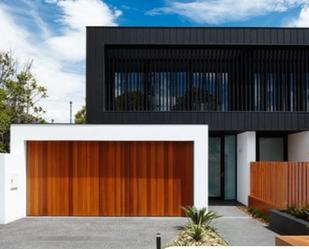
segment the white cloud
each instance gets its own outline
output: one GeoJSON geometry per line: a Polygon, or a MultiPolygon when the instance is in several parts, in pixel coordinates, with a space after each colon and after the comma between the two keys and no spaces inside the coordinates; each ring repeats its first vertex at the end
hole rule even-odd
{"type": "Polygon", "coordinates": [[[184,2],[171,0],[167,0],[167,4],[165,7],[153,9],[147,13],[151,15],[168,14],[178,14],[198,23],[203,23],[218,24],[230,21],[239,21],[248,19],[253,17],[260,16],[275,12],[284,12],[291,8],[301,6],[309,2],[309,0],[195,0],[184,2]]]}
{"type": "Polygon", "coordinates": [[[30,59],[33,60],[33,71],[39,82],[47,88],[49,97],[41,103],[47,112],[46,117],[47,121],[53,119],[57,122],[69,122],[69,101],[73,101],[73,112],[75,112],[84,104],[85,96],[85,77],[84,73],[85,51],[85,25],[116,25],[116,19],[119,15],[119,12],[110,10],[107,5],[97,0],[79,0],[53,1],[49,0],[49,3],[57,5],[61,12],[59,13],[63,36],[53,36],[48,28],[33,5],[29,5],[30,9],[30,14],[41,32],[39,35],[40,41],[37,40],[38,36],[29,30],[18,22],[18,16],[15,16],[8,6],[0,3],[0,32],[1,36],[0,43],[0,51],[6,51],[11,50],[20,62],[25,62],[30,59]],[[80,72],[66,70],[70,68],[76,67],[76,62],[81,65],[80,72]]]}
{"type": "Polygon", "coordinates": [[[63,26],[63,34],[60,36],[53,37],[47,41],[51,48],[61,57],[66,60],[82,60],[85,56],[85,27],[88,26],[102,25],[109,26],[115,26],[117,17],[122,13],[118,10],[111,10],[106,4],[99,0],[60,0],[55,3],[61,10],[62,14],[58,20],[63,26]]]}
{"type": "Polygon", "coordinates": [[[299,16],[297,18],[293,19],[289,22],[287,26],[294,27],[309,27],[309,6],[304,6],[301,10],[299,16]]]}

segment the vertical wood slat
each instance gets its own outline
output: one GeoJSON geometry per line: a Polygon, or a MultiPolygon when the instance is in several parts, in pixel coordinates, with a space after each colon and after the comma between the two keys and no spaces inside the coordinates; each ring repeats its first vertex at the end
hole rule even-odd
{"type": "Polygon", "coordinates": [[[28,141],[27,146],[27,214],[31,216],[45,215],[54,216],[182,216],[181,206],[193,205],[193,142],[121,142],[65,141],[28,141]]]}
{"type": "Polygon", "coordinates": [[[298,205],[309,204],[309,162],[251,162],[250,188],[249,207],[258,206],[262,209],[268,210],[271,208],[285,208],[289,206],[298,205]]]}
{"type": "Polygon", "coordinates": [[[292,162],[294,163],[289,163],[288,167],[289,169],[289,179],[291,183],[290,184],[288,194],[288,205],[294,205],[309,204],[309,163],[305,162],[292,162]]]}

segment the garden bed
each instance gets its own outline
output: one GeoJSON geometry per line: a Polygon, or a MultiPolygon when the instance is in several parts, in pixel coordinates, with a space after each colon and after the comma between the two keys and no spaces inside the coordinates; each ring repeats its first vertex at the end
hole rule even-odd
{"type": "Polygon", "coordinates": [[[273,209],[273,210],[270,211],[270,215],[269,220],[270,221],[269,226],[272,229],[282,234],[287,235],[309,235],[309,222],[291,215],[286,212],[273,209]]]}
{"type": "Polygon", "coordinates": [[[190,227],[186,228],[177,235],[176,239],[167,244],[166,248],[176,246],[228,246],[229,244],[212,228],[204,228],[203,234],[200,239],[201,240],[197,241],[193,238],[192,237],[192,233],[189,228],[190,227]]]}
{"type": "Polygon", "coordinates": [[[216,230],[209,224],[214,220],[222,216],[216,214],[215,212],[209,211],[206,208],[198,209],[194,207],[184,207],[183,210],[185,214],[188,218],[188,222],[183,228],[182,226],[182,231],[178,234],[176,238],[165,246],[165,248],[181,246],[226,246],[230,245],[216,232],[216,230]]]}
{"type": "Polygon", "coordinates": [[[245,206],[238,206],[238,207],[240,210],[254,219],[255,219],[267,225],[269,224],[269,215],[266,213],[256,208],[249,208],[245,206]]]}

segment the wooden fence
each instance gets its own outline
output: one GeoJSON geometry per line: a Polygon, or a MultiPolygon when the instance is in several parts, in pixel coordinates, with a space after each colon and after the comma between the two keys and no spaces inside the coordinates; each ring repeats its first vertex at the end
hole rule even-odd
{"type": "Polygon", "coordinates": [[[294,205],[309,204],[309,162],[251,162],[251,174],[249,202],[249,207],[255,207],[261,210],[268,212],[270,208],[275,208],[282,209],[294,205]]]}

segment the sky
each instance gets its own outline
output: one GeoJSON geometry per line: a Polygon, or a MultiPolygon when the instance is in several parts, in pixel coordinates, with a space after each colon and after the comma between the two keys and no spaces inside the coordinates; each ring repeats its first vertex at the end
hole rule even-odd
{"type": "Polygon", "coordinates": [[[259,27],[309,27],[309,0],[0,0],[0,51],[11,51],[21,64],[31,61],[33,66],[32,70],[39,83],[47,88],[49,97],[40,103],[46,111],[45,118],[49,123],[52,119],[57,123],[69,123],[69,102],[73,101],[73,113],[77,112],[85,102],[85,36],[86,26],[201,26],[205,27],[222,26],[232,27],[237,26],[246,27],[250,26],[259,27]]]}

